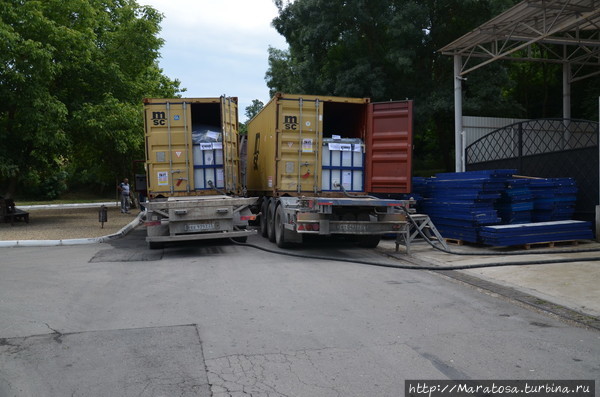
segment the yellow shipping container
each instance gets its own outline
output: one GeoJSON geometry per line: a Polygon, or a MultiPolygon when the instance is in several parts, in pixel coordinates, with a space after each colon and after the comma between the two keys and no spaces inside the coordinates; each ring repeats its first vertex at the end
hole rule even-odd
{"type": "Polygon", "coordinates": [[[165,99],[153,98],[144,100],[147,185],[149,198],[160,196],[168,197],[177,196],[215,194],[219,192],[230,194],[239,194],[241,190],[238,139],[238,109],[237,98],[223,97],[216,98],[179,98],[165,99]]]}
{"type": "Polygon", "coordinates": [[[352,98],[282,94],[278,94],[265,106],[259,114],[248,123],[248,146],[247,187],[250,192],[272,196],[277,196],[283,194],[296,195],[308,193],[316,194],[322,191],[322,155],[323,137],[339,134],[355,137],[363,137],[366,118],[365,107],[370,101],[366,98],[352,98]],[[344,116],[344,124],[339,123],[328,129],[323,117],[325,107],[330,118],[337,120],[344,116]]]}

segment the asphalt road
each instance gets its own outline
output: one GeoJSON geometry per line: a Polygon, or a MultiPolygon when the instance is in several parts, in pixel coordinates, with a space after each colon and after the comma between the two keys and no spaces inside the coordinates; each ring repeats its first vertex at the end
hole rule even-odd
{"type": "MultiPolygon", "coordinates": [[[[594,379],[600,387],[600,332],[576,327],[431,272],[385,268],[342,262],[283,256],[225,242],[169,246],[163,250],[149,252],[143,240],[145,231],[140,227],[124,238],[107,244],[73,246],[0,248],[0,396],[403,396],[406,379],[594,379]]],[[[383,261],[392,261],[371,250],[358,249],[333,241],[319,241],[294,252],[383,261]]],[[[258,236],[251,241],[267,244],[258,236]]]]}

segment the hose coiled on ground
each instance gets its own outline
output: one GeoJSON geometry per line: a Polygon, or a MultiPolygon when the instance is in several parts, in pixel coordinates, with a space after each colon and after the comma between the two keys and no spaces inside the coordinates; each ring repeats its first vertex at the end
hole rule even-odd
{"type": "Polygon", "coordinates": [[[254,244],[240,242],[230,239],[234,244],[254,248],[270,253],[306,259],[324,260],[362,264],[380,267],[413,270],[446,271],[457,270],[464,270],[482,268],[512,266],[552,264],[561,263],[579,262],[600,261],[600,257],[595,257],[571,259],[558,259],[516,262],[493,263],[449,266],[434,266],[430,265],[422,266],[403,263],[401,264],[396,264],[346,258],[327,257],[327,256],[301,254],[293,252],[272,249],[254,244]]]}

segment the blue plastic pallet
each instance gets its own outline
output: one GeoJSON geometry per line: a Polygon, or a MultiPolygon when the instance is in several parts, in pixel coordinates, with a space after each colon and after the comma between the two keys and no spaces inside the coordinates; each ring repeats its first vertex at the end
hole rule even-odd
{"type": "Polygon", "coordinates": [[[561,221],[538,223],[533,223],[525,225],[502,225],[488,226],[483,228],[484,231],[488,231],[507,234],[518,232],[544,231],[549,229],[558,230],[568,230],[580,228],[591,228],[591,223],[586,221],[570,220],[568,221],[561,221]]]}
{"type": "Polygon", "coordinates": [[[445,238],[461,240],[473,243],[477,243],[479,241],[478,232],[476,228],[457,228],[445,226],[446,225],[438,226],[436,224],[436,227],[444,239],[445,238]]]}
{"type": "Polygon", "coordinates": [[[593,238],[590,222],[567,220],[563,221],[557,221],[516,225],[506,225],[486,226],[481,228],[479,235],[483,243],[493,245],[519,245],[531,243],[549,242],[556,241],[586,239],[593,238]]]}
{"type": "Polygon", "coordinates": [[[489,178],[498,177],[507,178],[517,173],[517,169],[496,169],[492,170],[487,170],[471,171],[455,173],[440,173],[436,174],[436,177],[442,179],[464,179],[480,177],[485,177],[489,178]]]}
{"type": "Polygon", "coordinates": [[[587,239],[593,238],[593,233],[591,232],[581,232],[565,234],[559,234],[548,236],[537,236],[517,237],[497,238],[499,239],[490,238],[480,235],[480,242],[487,245],[496,246],[508,246],[523,245],[537,243],[543,243],[561,241],[567,241],[587,239]]]}

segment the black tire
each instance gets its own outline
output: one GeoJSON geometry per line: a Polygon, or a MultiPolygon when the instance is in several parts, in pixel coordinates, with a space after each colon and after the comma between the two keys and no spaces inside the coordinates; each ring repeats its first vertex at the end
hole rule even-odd
{"type": "Polygon", "coordinates": [[[164,248],[164,243],[158,242],[148,242],[148,246],[150,250],[160,249],[164,248]]]}
{"type": "Polygon", "coordinates": [[[268,237],[268,228],[267,226],[268,222],[267,213],[269,200],[265,199],[262,204],[261,206],[260,225],[260,233],[264,238],[268,237]]]}
{"type": "Polygon", "coordinates": [[[275,244],[280,248],[285,248],[289,247],[289,243],[285,239],[285,228],[283,220],[284,216],[283,211],[281,205],[277,207],[275,213],[274,224],[275,244]]]}
{"type": "Polygon", "coordinates": [[[266,217],[267,225],[267,236],[270,242],[275,242],[275,227],[274,223],[275,217],[275,207],[276,203],[274,200],[270,200],[269,203],[267,211],[267,219],[266,217]]]}
{"type": "Polygon", "coordinates": [[[362,236],[357,236],[357,240],[356,245],[357,245],[364,248],[376,248],[378,245],[381,239],[381,235],[366,235],[362,236]]]}

